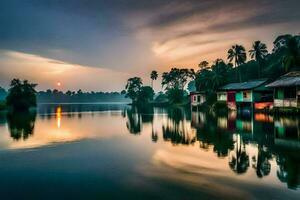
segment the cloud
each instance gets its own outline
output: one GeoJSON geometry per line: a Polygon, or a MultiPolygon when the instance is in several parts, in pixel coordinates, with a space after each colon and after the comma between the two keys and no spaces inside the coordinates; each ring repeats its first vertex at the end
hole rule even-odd
{"type": "Polygon", "coordinates": [[[277,35],[288,33],[295,34],[299,32],[298,28],[300,24],[299,0],[254,0],[250,1],[230,0],[163,0],[154,0],[150,1],[142,0],[114,0],[110,1],[104,0],[75,0],[71,1],[51,0],[30,0],[26,1],[12,0],[2,0],[0,4],[0,22],[1,26],[0,33],[0,41],[1,49],[14,52],[23,52],[27,54],[36,55],[65,63],[71,63],[83,66],[116,70],[129,74],[141,76],[145,79],[150,71],[155,68],[161,72],[167,70],[174,65],[196,67],[198,62],[205,60],[212,61],[217,58],[226,58],[227,49],[233,44],[238,43],[242,44],[248,49],[254,40],[261,40],[270,46],[277,35]]]}
{"type": "Polygon", "coordinates": [[[299,19],[300,14],[290,5],[296,5],[300,6],[300,3],[292,0],[287,2],[275,1],[251,1],[247,2],[243,1],[223,1],[213,0],[211,1],[198,1],[198,3],[191,1],[175,5],[173,11],[163,12],[167,9],[164,7],[157,11],[158,14],[147,18],[147,13],[144,22],[139,21],[138,27],[140,27],[140,37],[150,37],[152,41],[152,49],[156,56],[168,63],[174,65],[189,65],[196,66],[200,60],[207,60],[212,61],[217,58],[221,58],[226,59],[226,53],[228,48],[233,44],[240,43],[249,48],[251,44],[254,40],[261,40],[270,46],[277,35],[286,33],[287,30],[292,33],[298,33],[295,24],[300,25],[299,19]],[[285,14],[292,11],[291,15],[285,14]]]}
{"type": "Polygon", "coordinates": [[[1,64],[0,71],[0,84],[7,86],[10,80],[14,78],[28,79],[39,84],[39,89],[53,88],[57,82],[62,82],[63,87],[57,89],[70,90],[77,90],[80,88],[84,90],[109,91],[119,91],[120,85],[124,85],[129,76],[128,74],[108,69],[98,68],[73,64],[58,60],[51,59],[36,55],[12,51],[0,51],[1,64]]]}

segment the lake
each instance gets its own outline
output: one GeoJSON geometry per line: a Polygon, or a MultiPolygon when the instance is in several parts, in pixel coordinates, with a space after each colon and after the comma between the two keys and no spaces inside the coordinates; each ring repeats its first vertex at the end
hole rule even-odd
{"type": "Polygon", "coordinates": [[[1,199],[134,199],[300,199],[300,117],[278,117],[270,115],[246,112],[222,114],[207,114],[180,108],[171,109],[144,107],[139,109],[121,104],[79,104],[47,105],[39,105],[36,112],[17,114],[0,113],[0,191],[1,199]]]}

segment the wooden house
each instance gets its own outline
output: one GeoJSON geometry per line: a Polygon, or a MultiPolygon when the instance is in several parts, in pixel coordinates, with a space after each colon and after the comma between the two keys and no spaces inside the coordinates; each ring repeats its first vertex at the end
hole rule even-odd
{"type": "Polygon", "coordinates": [[[266,86],[273,89],[274,91],[274,108],[299,108],[300,106],[300,71],[295,71],[286,74],[282,76],[278,79],[271,83],[266,86]]]}
{"type": "Polygon", "coordinates": [[[258,80],[250,81],[239,83],[231,83],[224,86],[220,88],[218,94],[217,93],[218,99],[218,101],[224,101],[226,95],[226,101],[229,108],[232,109],[240,108],[245,107],[253,107],[256,109],[264,109],[272,106],[273,103],[272,92],[270,89],[265,87],[267,81],[268,80],[264,79],[262,80],[258,80]]]}
{"type": "Polygon", "coordinates": [[[190,95],[191,106],[199,106],[206,102],[206,97],[205,92],[191,92],[190,95]]]}

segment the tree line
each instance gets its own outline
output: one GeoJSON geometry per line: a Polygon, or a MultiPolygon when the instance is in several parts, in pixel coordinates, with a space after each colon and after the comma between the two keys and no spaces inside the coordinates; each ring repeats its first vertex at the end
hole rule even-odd
{"type": "Polygon", "coordinates": [[[42,103],[64,103],[101,102],[128,102],[128,99],[125,98],[125,94],[121,92],[93,92],[95,91],[88,92],[84,92],[81,90],[76,91],[71,91],[63,92],[56,89],[52,90],[41,91],[37,92],[35,88],[36,88],[37,84],[31,83],[27,80],[13,79],[10,84],[10,89],[7,91],[0,87],[0,110],[8,108],[14,111],[27,111],[31,107],[36,107],[37,102],[42,103]]]}
{"type": "MultiPolygon", "coordinates": [[[[227,60],[225,60],[218,58],[211,63],[205,60],[200,62],[196,71],[194,69],[183,67],[174,67],[168,72],[163,72],[161,84],[165,93],[161,92],[154,101],[155,102],[157,98],[166,98],[170,104],[179,104],[187,101],[186,95],[187,93],[186,89],[206,92],[208,94],[214,95],[218,88],[226,84],[234,82],[242,82],[250,80],[265,78],[272,80],[277,78],[285,73],[294,70],[300,70],[300,35],[292,35],[288,34],[279,36],[274,40],[272,51],[269,52],[266,44],[260,41],[254,41],[248,52],[243,45],[237,44],[232,46],[227,52],[227,60]]],[[[147,96],[147,99],[139,99],[142,86],[142,79],[138,77],[128,79],[125,89],[126,96],[132,99],[133,103],[140,102],[153,102],[153,95],[147,96]]],[[[153,81],[157,79],[158,75],[157,71],[152,71],[150,75],[151,80],[151,86],[153,89],[153,81]]]]}
{"type": "Polygon", "coordinates": [[[41,91],[37,92],[37,101],[40,103],[54,103],[52,102],[61,103],[70,103],[91,102],[128,102],[128,101],[125,97],[125,95],[120,93],[121,92],[95,92],[93,91],[89,92],[85,92],[81,90],[76,91],[70,91],[70,90],[65,92],[57,90],[58,89],[51,90],[49,89],[45,91],[41,91]]]}

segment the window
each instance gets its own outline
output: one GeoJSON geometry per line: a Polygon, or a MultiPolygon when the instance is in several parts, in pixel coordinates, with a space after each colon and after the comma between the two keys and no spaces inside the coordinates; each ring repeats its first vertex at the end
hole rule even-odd
{"type": "Polygon", "coordinates": [[[284,99],[284,92],[282,88],[275,88],[275,99],[284,99]]]}
{"type": "Polygon", "coordinates": [[[195,94],[193,97],[193,101],[196,102],[197,100],[197,96],[195,94]]]}
{"type": "Polygon", "coordinates": [[[284,98],[296,98],[296,87],[293,87],[289,88],[285,88],[284,91],[284,98]]]}
{"type": "Polygon", "coordinates": [[[249,91],[245,91],[244,93],[243,91],[243,98],[246,99],[250,99],[250,92],[249,91]]]}

